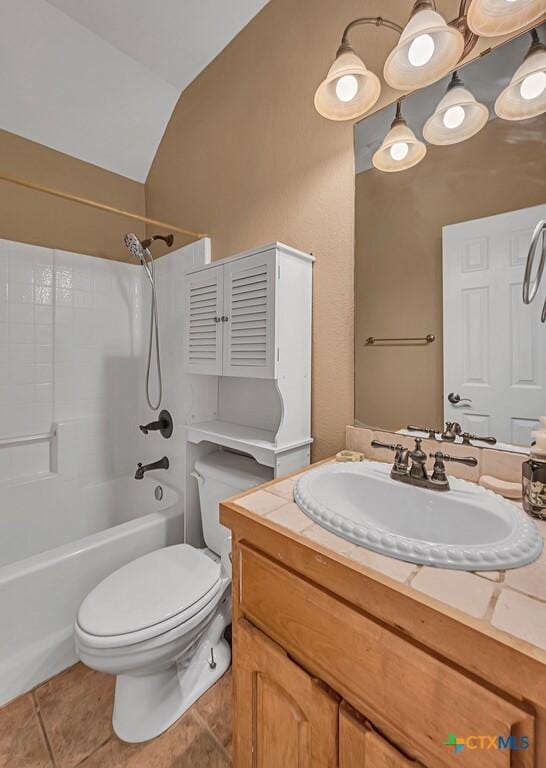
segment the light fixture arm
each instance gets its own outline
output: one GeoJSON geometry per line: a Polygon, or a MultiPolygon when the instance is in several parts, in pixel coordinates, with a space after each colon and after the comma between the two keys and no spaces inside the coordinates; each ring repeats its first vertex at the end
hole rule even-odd
{"type": "Polygon", "coordinates": [[[401,26],[388,19],[379,16],[377,17],[360,17],[350,22],[346,27],[343,33],[340,49],[347,49],[351,47],[349,41],[349,34],[355,27],[363,25],[373,25],[378,27],[382,26],[390,29],[400,34],[404,30],[401,26]]]}
{"type": "Polygon", "coordinates": [[[460,0],[459,14],[459,18],[464,17],[466,17],[469,5],[470,5],[471,0],[460,0]]]}
{"type": "Polygon", "coordinates": [[[528,59],[532,55],[538,51],[546,51],[546,46],[542,42],[535,27],[529,30],[529,34],[531,35],[531,43],[529,48],[527,52],[524,57],[524,61],[528,59]]]}
{"type": "Polygon", "coordinates": [[[396,114],[394,119],[391,125],[391,129],[397,125],[402,124],[406,125],[406,121],[402,114],[402,99],[397,101],[396,108],[396,114]]]}
{"type": "Polygon", "coordinates": [[[464,83],[458,73],[458,70],[454,70],[450,81],[447,87],[447,91],[449,91],[456,87],[464,87],[464,83]]]}

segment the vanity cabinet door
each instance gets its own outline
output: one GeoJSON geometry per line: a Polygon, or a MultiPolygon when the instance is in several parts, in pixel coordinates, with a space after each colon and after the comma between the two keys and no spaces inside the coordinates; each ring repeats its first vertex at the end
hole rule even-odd
{"type": "Polygon", "coordinates": [[[185,348],[184,353],[186,370],[190,373],[199,374],[222,375],[222,328],[224,324],[221,320],[223,313],[223,266],[205,269],[189,276],[186,281],[186,296],[185,307],[186,315],[185,348]]]}
{"type": "Polygon", "coordinates": [[[239,768],[336,768],[338,764],[338,699],[319,682],[294,663],[281,648],[244,620],[240,620],[236,628],[233,671],[234,677],[235,724],[234,735],[234,764],[239,768]]]}
{"type": "Polygon", "coordinates": [[[340,708],[339,723],[339,768],[422,768],[419,764],[407,758],[403,755],[369,726],[361,715],[343,703],[340,708]]]}
{"type": "Polygon", "coordinates": [[[224,267],[224,333],[223,374],[228,376],[262,378],[273,378],[275,374],[276,342],[275,326],[276,258],[276,251],[272,249],[252,256],[234,260],[232,264],[226,263],[224,267]]]}

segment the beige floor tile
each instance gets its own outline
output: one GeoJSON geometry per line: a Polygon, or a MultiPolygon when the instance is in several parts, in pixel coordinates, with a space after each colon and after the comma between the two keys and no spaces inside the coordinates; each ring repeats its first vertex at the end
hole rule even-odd
{"type": "Polygon", "coordinates": [[[523,567],[506,571],[505,582],[506,585],[529,595],[546,601],[546,558],[542,557],[537,561],[528,566],[523,567]]]}
{"type": "Polygon", "coordinates": [[[497,602],[492,618],[492,625],[541,648],[546,649],[546,605],[526,596],[507,589],[503,589],[497,602]]]}
{"type": "Polygon", "coordinates": [[[58,768],[72,768],[102,745],[112,734],[111,723],[115,678],[92,670],[81,664],[77,664],[39,687],[35,693],[43,724],[58,768]]]}
{"type": "Polygon", "coordinates": [[[268,488],[268,492],[282,497],[289,500],[289,501],[293,501],[293,496],[294,488],[296,480],[293,478],[289,478],[276,483],[268,488]]]}
{"type": "Polygon", "coordinates": [[[236,503],[240,506],[256,514],[265,515],[271,512],[287,502],[284,498],[265,491],[260,490],[251,493],[238,500],[236,503]]]}
{"type": "Polygon", "coordinates": [[[485,616],[495,589],[495,583],[468,572],[435,568],[423,567],[411,583],[412,587],[468,614],[480,618],[485,616]]]}
{"type": "Polygon", "coordinates": [[[206,728],[199,723],[192,713],[188,712],[167,731],[159,737],[143,744],[132,745],[124,743],[114,737],[85,762],[85,768],[229,768],[231,762],[206,728]]]}
{"type": "Polygon", "coordinates": [[[384,556],[362,547],[357,547],[350,555],[351,559],[356,561],[397,581],[404,582],[413,574],[417,572],[419,566],[411,563],[384,556]]]}
{"type": "Polygon", "coordinates": [[[266,515],[267,519],[296,532],[301,532],[305,529],[313,525],[313,521],[303,513],[295,503],[288,503],[266,515]]]}
{"type": "Polygon", "coordinates": [[[195,706],[197,710],[215,736],[226,749],[231,749],[232,733],[232,674],[230,669],[221,679],[200,698],[195,706]]]}
{"type": "Polygon", "coordinates": [[[330,532],[316,524],[311,524],[313,525],[302,532],[303,536],[312,540],[338,554],[350,554],[356,548],[353,544],[330,532]]]}
{"type": "Polygon", "coordinates": [[[50,768],[52,765],[31,694],[27,694],[0,709],[0,768],[50,768]]]}

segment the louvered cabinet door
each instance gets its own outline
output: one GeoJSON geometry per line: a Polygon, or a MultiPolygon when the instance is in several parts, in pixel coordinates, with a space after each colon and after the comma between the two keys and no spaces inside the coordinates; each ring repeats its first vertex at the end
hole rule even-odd
{"type": "Polygon", "coordinates": [[[196,274],[188,276],[186,284],[186,342],[185,355],[186,369],[189,373],[222,375],[222,328],[223,324],[221,320],[223,308],[223,267],[210,268],[196,274]]]}
{"type": "Polygon", "coordinates": [[[273,250],[227,263],[224,267],[224,329],[223,374],[232,376],[262,378],[272,378],[275,374],[275,276],[276,263],[275,251],[273,250]]]}

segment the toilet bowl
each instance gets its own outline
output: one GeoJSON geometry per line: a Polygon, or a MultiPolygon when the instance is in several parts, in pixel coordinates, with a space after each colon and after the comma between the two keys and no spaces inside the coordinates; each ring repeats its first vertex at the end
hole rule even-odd
{"type": "Polygon", "coordinates": [[[187,544],[179,544],[155,551],[134,560],[113,573],[94,588],[80,606],[74,628],[77,653],[82,662],[95,670],[116,675],[113,728],[118,738],[128,742],[141,742],[158,736],[180,717],[229,667],[232,655],[223,633],[231,621],[231,573],[229,532],[219,522],[218,504],[223,498],[270,479],[269,470],[244,457],[226,452],[217,452],[196,462],[194,475],[198,480],[204,536],[208,548],[199,549],[187,544]]]}

